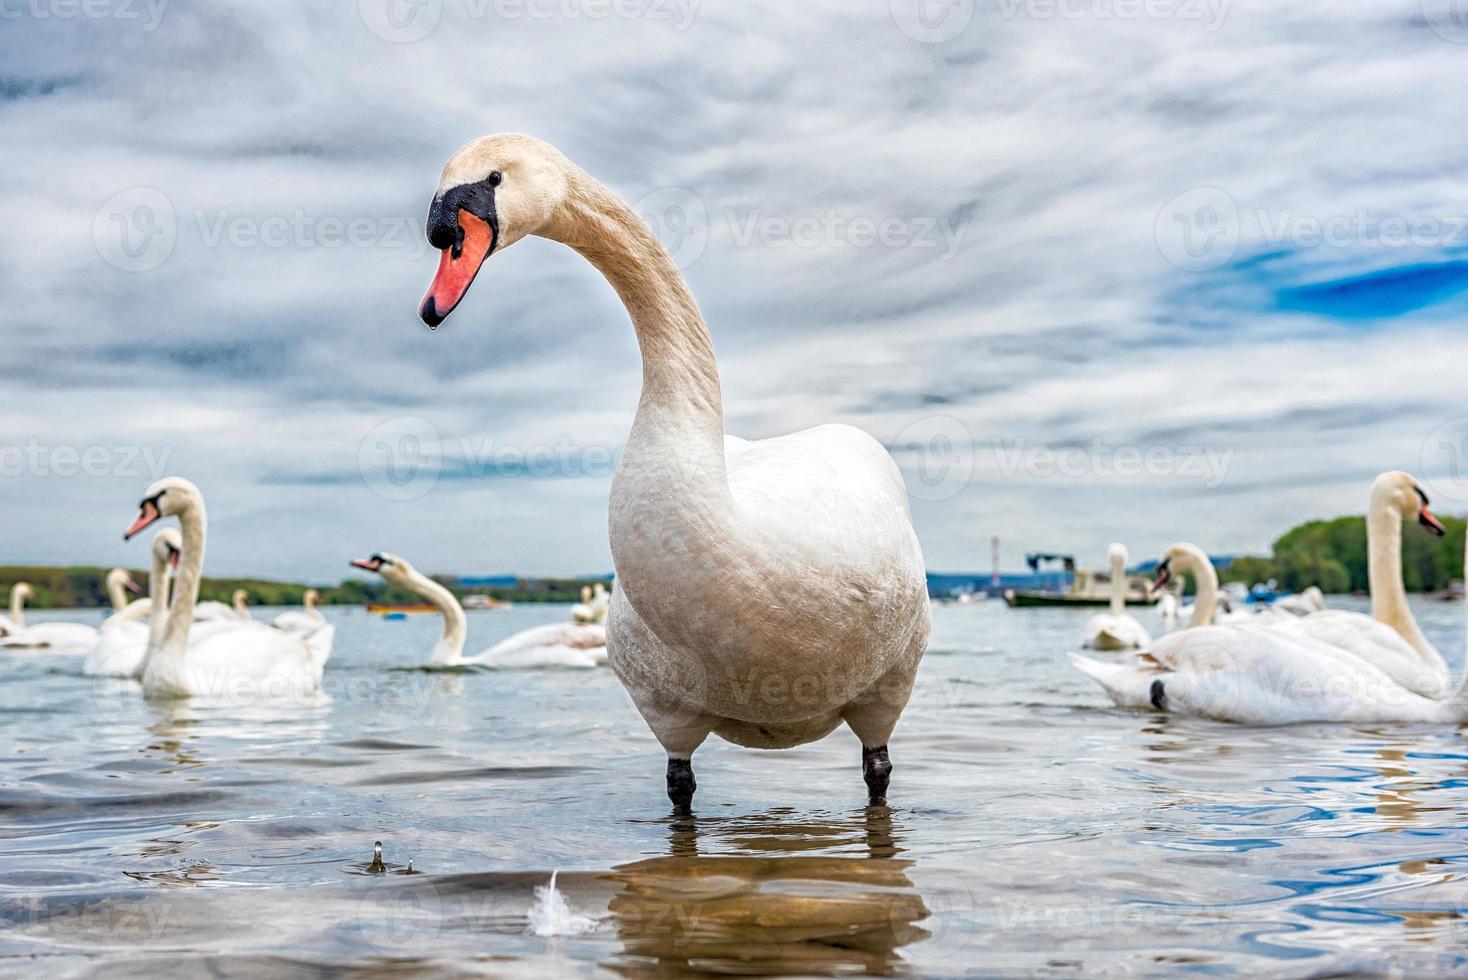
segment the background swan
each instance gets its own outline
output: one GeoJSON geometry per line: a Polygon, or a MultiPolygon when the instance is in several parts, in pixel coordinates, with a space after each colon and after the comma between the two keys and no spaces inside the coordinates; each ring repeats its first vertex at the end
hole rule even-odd
{"type": "Polygon", "coordinates": [[[195,623],[211,623],[218,622],[227,623],[250,622],[252,617],[249,611],[249,595],[246,589],[238,588],[232,593],[231,602],[227,604],[216,600],[208,600],[198,603],[195,609],[194,618],[195,623]]]}
{"type": "Polygon", "coordinates": [[[1323,611],[1326,607],[1323,593],[1319,587],[1312,585],[1298,593],[1282,597],[1273,604],[1276,609],[1296,615],[1308,615],[1314,612],[1323,611]]]}
{"type": "MultiPolygon", "coordinates": [[[[119,614],[125,611],[129,605],[128,592],[136,593],[140,590],[129,572],[121,568],[112,568],[104,578],[104,587],[107,594],[114,614],[119,614]]],[[[143,599],[138,599],[133,602],[143,602],[143,599]]]]}
{"type": "Polygon", "coordinates": [[[177,565],[180,556],[181,536],[176,528],[159,529],[152,542],[148,598],[139,600],[108,619],[101,628],[98,646],[88,655],[83,668],[85,675],[133,677],[138,675],[148,648],[157,645],[167,618],[170,570],[177,565]],[[150,614],[153,608],[161,611],[156,615],[150,614]]]}
{"type": "Polygon", "coordinates": [[[31,652],[66,654],[84,654],[95,648],[100,640],[97,628],[82,624],[62,622],[51,622],[26,625],[23,610],[23,602],[36,600],[36,593],[28,583],[20,582],[11,589],[11,630],[0,638],[0,650],[20,653],[31,652]]]}
{"type": "Polygon", "coordinates": [[[275,628],[291,632],[307,632],[313,630],[327,622],[325,616],[317,610],[316,605],[320,595],[316,589],[308,588],[303,595],[303,610],[299,611],[292,610],[277,615],[271,623],[275,628]]]}
{"type": "Polygon", "coordinates": [[[1437,537],[1446,531],[1429,508],[1427,496],[1410,473],[1392,471],[1379,475],[1372,484],[1367,514],[1368,569],[1372,615],[1340,610],[1320,610],[1301,617],[1282,615],[1270,621],[1275,628],[1344,649],[1369,662],[1408,689],[1429,698],[1443,698],[1452,687],[1446,661],[1420,630],[1409,604],[1403,580],[1401,538],[1403,520],[1413,521],[1437,537]]]}
{"type": "Polygon", "coordinates": [[[24,602],[29,601],[36,601],[36,595],[32,587],[27,582],[17,582],[12,587],[10,593],[10,612],[9,616],[0,615],[0,637],[7,636],[25,627],[24,610],[24,602]]]}
{"type": "Polygon", "coordinates": [[[580,602],[573,605],[570,610],[570,619],[576,623],[589,623],[594,621],[595,613],[592,606],[592,587],[583,585],[580,591],[580,602]]]}
{"type": "Polygon", "coordinates": [[[201,637],[190,646],[190,635],[203,567],[207,517],[201,492],[190,481],[169,476],[150,486],[139,506],[139,515],[124,535],[129,539],[163,517],[177,517],[181,534],[181,554],[175,595],[159,642],[148,650],[140,672],[144,690],[150,696],[180,697],[209,696],[233,699],[271,698],[307,694],[319,689],[335,630],[328,623],[309,635],[283,633],[263,623],[245,623],[201,637]]]}
{"type": "Polygon", "coordinates": [[[465,657],[462,652],[466,639],[466,618],[461,605],[449,589],[420,572],[404,559],[389,553],[375,553],[367,560],[351,560],[352,566],[374,572],[393,584],[411,591],[433,604],[443,616],[443,630],[430,658],[429,667],[452,668],[467,666],[530,669],[552,667],[593,667],[607,662],[605,630],[598,626],[560,623],[525,630],[475,656],[465,657]]]}
{"type": "Polygon", "coordinates": [[[1123,544],[1114,543],[1108,548],[1110,607],[1108,612],[1095,614],[1087,621],[1083,646],[1100,650],[1113,650],[1134,649],[1144,646],[1152,637],[1136,618],[1126,612],[1125,600],[1128,584],[1126,572],[1127,551],[1123,544]]]}
{"type": "Polygon", "coordinates": [[[559,241],[578,251],[606,277],[628,310],[643,357],[643,384],[638,409],[611,491],[610,540],[617,580],[607,624],[609,661],[668,756],[668,792],[677,812],[689,811],[695,787],[690,756],[711,733],[746,747],[785,748],[820,739],[844,721],[860,739],[869,800],[884,801],[891,769],[887,743],[909,697],[932,624],[923,561],[900,472],[889,453],[870,435],[846,425],[829,425],[754,443],[724,435],[720,382],[712,345],[697,304],[676,265],[641,218],[618,197],[551,147],[523,135],[499,135],[474,140],[445,165],[428,217],[429,241],[442,251],[438,271],[419,312],[435,329],[461,301],[486,258],[529,234],[559,241]]]}

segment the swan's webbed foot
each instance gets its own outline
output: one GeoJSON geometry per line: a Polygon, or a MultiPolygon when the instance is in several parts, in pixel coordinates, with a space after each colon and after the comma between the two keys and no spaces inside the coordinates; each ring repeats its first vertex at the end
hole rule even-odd
{"type": "Polygon", "coordinates": [[[690,760],[669,757],[666,777],[668,795],[673,804],[675,816],[688,816],[692,814],[691,805],[694,793],[697,787],[690,760]]]}
{"type": "Polygon", "coordinates": [[[863,747],[863,775],[869,791],[869,804],[874,805],[885,805],[892,767],[887,746],[883,745],[875,748],[863,747]]]}

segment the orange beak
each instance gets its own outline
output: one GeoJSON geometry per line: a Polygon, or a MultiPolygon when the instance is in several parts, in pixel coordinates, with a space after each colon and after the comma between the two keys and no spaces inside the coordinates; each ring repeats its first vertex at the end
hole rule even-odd
{"type": "Polygon", "coordinates": [[[1426,527],[1434,536],[1443,537],[1447,532],[1445,527],[1431,512],[1425,504],[1419,511],[1419,523],[1426,527]]]}
{"type": "Polygon", "coordinates": [[[458,209],[457,218],[463,236],[458,244],[442,250],[438,270],[420,307],[420,316],[431,329],[435,329],[456,307],[467,292],[484,261],[494,247],[496,234],[488,222],[466,210],[458,209]]]}
{"type": "Polygon", "coordinates": [[[150,499],[142,504],[137,518],[124,533],[124,541],[129,540],[161,517],[155,504],[150,499]]]}

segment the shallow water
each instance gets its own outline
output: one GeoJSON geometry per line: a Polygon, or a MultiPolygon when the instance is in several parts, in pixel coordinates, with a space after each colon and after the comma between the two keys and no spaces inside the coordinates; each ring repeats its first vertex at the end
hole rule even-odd
{"type": "MultiPolygon", "coordinates": [[[[997,603],[935,609],[935,634],[914,699],[893,741],[892,808],[865,808],[858,742],[845,730],[800,749],[764,754],[711,739],[697,755],[696,819],[668,818],[661,752],[608,670],[436,674],[391,669],[425,660],[439,626],[431,616],[390,623],[356,610],[328,610],[339,626],[325,698],[277,708],[149,704],[129,684],[79,677],[77,662],[6,656],[0,671],[0,972],[70,974],[316,973],[328,968],[406,964],[450,975],[919,974],[1317,974],[1395,969],[1410,974],[1468,970],[1468,759],[1461,731],[1449,726],[1308,726],[1256,729],[1111,709],[1098,687],[1066,664],[1087,613],[1074,610],[1009,610],[997,603]],[[554,870],[571,912],[598,921],[591,933],[540,939],[527,930],[535,890],[554,870]],[[373,840],[382,840],[385,868],[370,868],[373,840]]],[[[470,614],[471,649],[565,613],[555,606],[470,614]]],[[[1462,661],[1462,609],[1424,600],[1417,615],[1457,671],[1462,661]]]]}

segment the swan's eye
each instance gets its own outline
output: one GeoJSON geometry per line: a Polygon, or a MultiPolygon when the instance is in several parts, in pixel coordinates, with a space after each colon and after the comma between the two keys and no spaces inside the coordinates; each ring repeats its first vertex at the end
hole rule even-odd
{"type": "Polygon", "coordinates": [[[497,187],[503,182],[503,174],[499,171],[494,171],[489,176],[487,180],[491,187],[497,187]]]}

